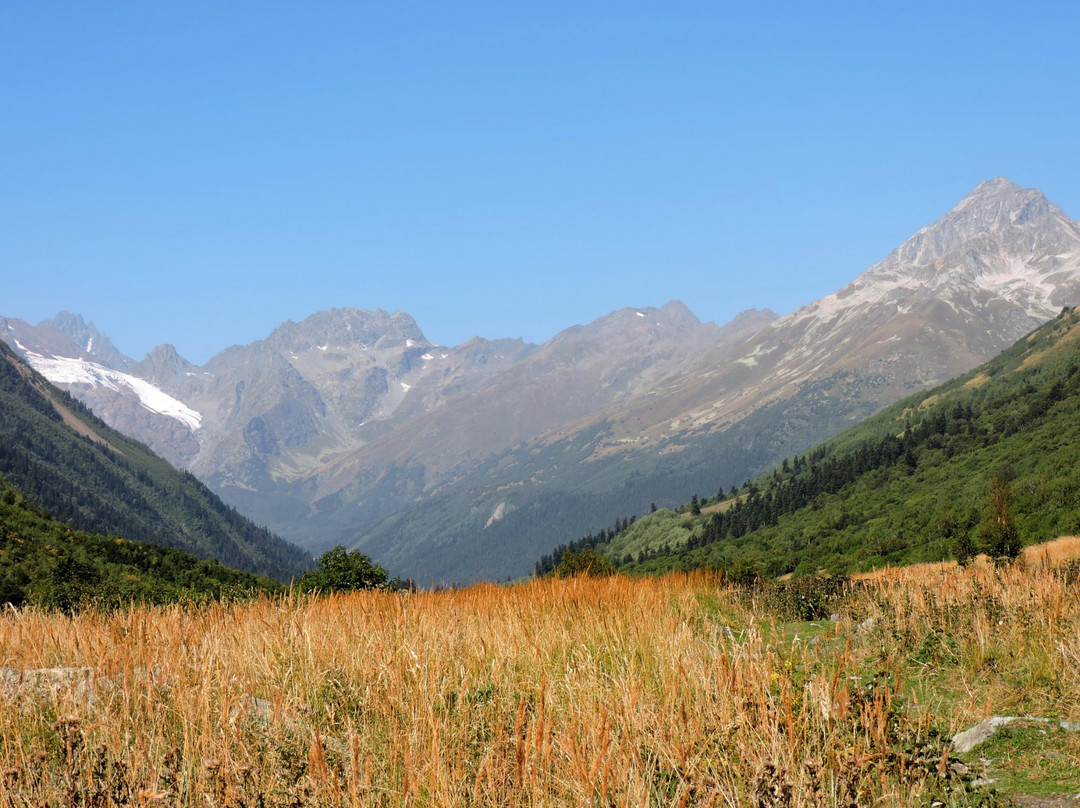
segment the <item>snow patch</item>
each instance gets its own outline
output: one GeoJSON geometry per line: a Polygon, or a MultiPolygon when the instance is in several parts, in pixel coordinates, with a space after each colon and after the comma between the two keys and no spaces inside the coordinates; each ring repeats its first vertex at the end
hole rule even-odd
{"type": "Polygon", "coordinates": [[[442,357],[440,358],[444,359],[448,358],[449,355],[444,353],[439,355],[442,357]]]}
{"type": "Polygon", "coordinates": [[[413,347],[415,344],[413,340],[407,338],[405,342],[406,342],[406,347],[413,347]]]}
{"type": "Polygon", "coordinates": [[[1024,307],[1031,315],[1052,316],[1056,308],[1049,302],[1056,288],[1039,270],[1017,259],[1013,259],[1008,266],[997,272],[980,274],[975,279],[976,284],[982,289],[1005,298],[1024,307]]]}
{"type": "Polygon", "coordinates": [[[52,383],[58,385],[83,384],[123,392],[125,387],[139,398],[141,406],[150,411],[176,419],[183,423],[192,431],[199,429],[201,422],[201,414],[148,382],[133,376],[82,359],[47,357],[27,351],[25,355],[28,363],[52,383]]]}
{"type": "Polygon", "coordinates": [[[752,356],[747,356],[749,357],[744,357],[737,360],[738,363],[743,364],[749,367],[753,367],[758,364],[757,359],[752,356]]]}
{"type": "Polygon", "coordinates": [[[501,520],[505,516],[507,508],[505,501],[501,501],[495,508],[485,525],[485,529],[489,527],[496,522],[501,520]]]}
{"type": "Polygon", "coordinates": [[[644,318],[646,315],[642,312],[635,312],[638,317],[640,317],[644,318]]]}
{"type": "Polygon", "coordinates": [[[316,346],[319,350],[324,352],[328,350],[329,345],[319,345],[321,346],[316,346]]]}
{"type": "Polygon", "coordinates": [[[411,385],[408,384],[404,382],[399,382],[400,385],[403,392],[407,392],[411,389],[411,385]]]}
{"type": "Polygon", "coordinates": [[[429,353],[426,353],[421,356],[421,360],[422,359],[426,361],[429,361],[434,359],[433,355],[429,353]]]}

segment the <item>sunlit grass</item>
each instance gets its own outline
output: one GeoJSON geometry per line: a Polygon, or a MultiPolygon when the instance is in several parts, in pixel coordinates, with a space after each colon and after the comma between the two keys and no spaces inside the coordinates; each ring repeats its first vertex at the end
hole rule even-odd
{"type": "Polygon", "coordinates": [[[370,592],[314,598],[287,597],[236,604],[150,608],[66,616],[29,610],[0,615],[0,667],[22,673],[25,681],[0,684],[0,805],[64,804],[76,798],[102,805],[500,805],[921,805],[937,798],[956,805],[972,799],[962,779],[948,774],[948,736],[989,714],[1023,712],[1080,719],[1080,602],[1076,571],[1051,559],[1045,566],[914,569],[858,583],[836,603],[839,620],[793,622],[758,598],[705,574],[536,581],[527,585],[406,594],[370,592]],[[32,683],[25,672],[55,667],[92,669],[32,683]]]}

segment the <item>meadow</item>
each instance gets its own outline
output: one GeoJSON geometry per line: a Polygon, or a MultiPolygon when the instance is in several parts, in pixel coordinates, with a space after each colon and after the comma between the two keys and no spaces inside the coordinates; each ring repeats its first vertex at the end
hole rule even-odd
{"type": "Polygon", "coordinates": [[[931,565],[840,583],[733,587],[706,573],[541,580],[515,586],[481,585],[439,592],[365,592],[328,596],[264,596],[254,601],[64,613],[8,609],[0,618],[0,806],[833,806],[993,805],[1080,792],[1080,734],[1046,727],[1005,732],[965,756],[952,750],[951,736],[991,715],[1031,715],[1080,722],[1080,584],[1077,564],[1046,549],[1008,567],[931,565]]]}

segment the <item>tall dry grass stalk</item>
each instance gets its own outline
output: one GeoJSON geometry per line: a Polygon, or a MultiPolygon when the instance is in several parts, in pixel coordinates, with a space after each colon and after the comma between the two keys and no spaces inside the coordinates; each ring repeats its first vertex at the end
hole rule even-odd
{"type": "Polygon", "coordinates": [[[649,578],[546,580],[509,588],[484,585],[436,593],[368,593],[203,606],[143,607],[70,617],[27,610],[0,615],[0,666],[9,670],[0,686],[0,806],[51,804],[230,806],[554,806],[919,805],[937,795],[961,805],[965,793],[948,765],[948,745],[939,738],[991,712],[1041,711],[1076,720],[1080,687],[1080,606],[1076,577],[1053,567],[937,571],[866,582],[849,595],[838,623],[787,625],[706,573],[649,578]]]}

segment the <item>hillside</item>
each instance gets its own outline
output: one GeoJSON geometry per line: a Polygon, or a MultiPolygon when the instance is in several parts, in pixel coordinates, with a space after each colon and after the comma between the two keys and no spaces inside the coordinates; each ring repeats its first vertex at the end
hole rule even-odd
{"type": "Polygon", "coordinates": [[[287,581],[304,569],[310,560],[301,550],[234,511],[189,473],[178,471],[136,441],[113,430],[65,392],[54,387],[22,361],[6,344],[0,344],[0,475],[31,500],[74,529],[155,544],[189,552],[201,558],[213,558],[230,567],[287,581]]]}
{"type": "Polygon", "coordinates": [[[950,558],[965,537],[979,547],[992,477],[999,476],[1008,482],[1012,496],[1012,512],[1025,545],[1080,531],[1080,421],[1075,417],[1080,400],[1080,313],[1066,309],[1055,319],[1028,335],[995,359],[946,384],[905,399],[811,451],[785,461],[771,472],[721,496],[699,500],[700,515],[664,510],[575,543],[573,547],[595,546],[629,571],[657,571],[675,568],[721,567],[740,575],[760,573],[769,576],[825,570],[840,573],[886,565],[950,558]]]}
{"type": "Polygon", "coordinates": [[[83,605],[104,606],[137,603],[162,603],[248,595],[256,591],[270,592],[281,588],[272,579],[231,570],[215,560],[199,560],[193,555],[161,546],[77,531],[51,517],[8,483],[0,480],[0,604],[43,606],[71,610],[83,605]]]}

